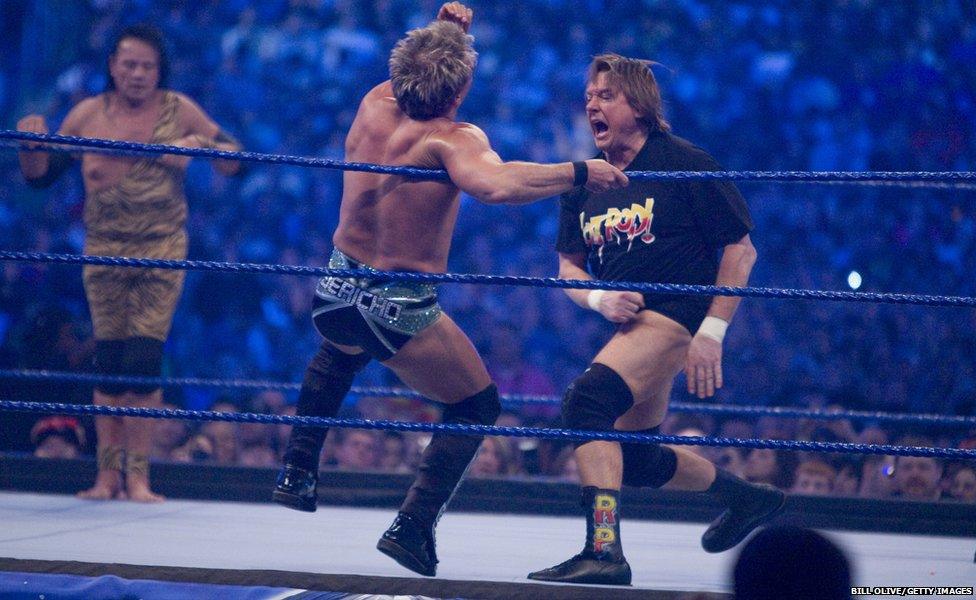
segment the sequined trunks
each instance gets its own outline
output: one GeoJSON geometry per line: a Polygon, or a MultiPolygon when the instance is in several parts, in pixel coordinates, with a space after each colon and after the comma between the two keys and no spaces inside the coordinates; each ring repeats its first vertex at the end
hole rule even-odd
{"type": "MultiPolygon", "coordinates": [[[[436,287],[431,284],[392,281],[388,279],[366,277],[360,278],[325,277],[319,280],[316,290],[312,313],[314,323],[318,331],[327,339],[337,344],[360,347],[377,360],[388,360],[415,335],[433,323],[442,312],[437,300],[436,287]]],[[[338,250],[334,250],[329,262],[329,268],[375,270],[350,258],[338,250]]]]}

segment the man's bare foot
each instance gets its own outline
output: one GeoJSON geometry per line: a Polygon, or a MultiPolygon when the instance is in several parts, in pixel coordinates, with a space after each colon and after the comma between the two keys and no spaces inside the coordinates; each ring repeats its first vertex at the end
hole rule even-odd
{"type": "Polygon", "coordinates": [[[103,500],[124,499],[124,493],[122,487],[121,473],[117,471],[99,471],[96,477],[96,481],[93,487],[78,493],[77,497],[84,499],[99,500],[103,500]]]}
{"type": "Polygon", "coordinates": [[[117,499],[121,491],[111,487],[95,485],[91,488],[77,493],[78,498],[94,500],[108,500],[117,499]]]}
{"type": "Polygon", "coordinates": [[[149,503],[160,503],[165,501],[165,497],[159,494],[154,493],[149,487],[148,482],[136,481],[128,481],[126,492],[129,500],[134,502],[149,503]]]}

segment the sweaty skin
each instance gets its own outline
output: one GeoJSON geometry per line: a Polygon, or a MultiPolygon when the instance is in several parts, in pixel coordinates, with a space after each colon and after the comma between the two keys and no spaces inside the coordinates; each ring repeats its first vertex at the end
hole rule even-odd
{"type": "MultiPolygon", "coordinates": [[[[459,189],[450,182],[420,181],[398,176],[345,171],[344,176],[344,191],[340,214],[340,222],[333,240],[336,247],[357,260],[382,270],[442,271],[446,269],[451,239],[459,208],[459,189]]],[[[384,82],[369,92],[362,102],[346,140],[346,160],[391,165],[408,165],[435,168],[444,168],[431,152],[438,136],[464,126],[447,118],[418,121],[410,119],[398,107],[389,82],[384,82]]]]}

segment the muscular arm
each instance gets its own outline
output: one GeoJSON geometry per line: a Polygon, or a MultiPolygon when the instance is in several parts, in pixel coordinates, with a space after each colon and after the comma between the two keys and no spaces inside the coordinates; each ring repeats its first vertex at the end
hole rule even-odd
{"type": "MultiPolygon", "coordinates": [[[[592,278],[585,268],[585,261],[586,259],[584,254],[569,254],[558,252],[559,260],[559,269],[558,276],[560,279],[583,280],[591,280],[592,278]]],[[[567,296],[576,304],[584,308],[589,308],[588,303],[588,296],[592,290],[576,289],[563,289],[567,296]]]]}
{"type": "MultiPolygon", "coordinates": [[[[21,170],[29,185],[36,188],[46,188],[55,182],[65,170],[70,167],[73,160],[71,155],[65,152],[48,152],[33,151],[18,153],[21,170]]],[[[75,106],[67,115],[58,133],[62,135],[76,136],[80,134],[80,126],[88,118],[94,105],[95,99],[87,99],[75,106]]],[[[44,117],[39,115],[29,115],[18,122],[18,130],[39,133],[47,133],[48,131],[44,117]]],[[[40,144],[28,143],[27,147],[36,148],[40,144]]]]}
{"type": "MultiPolygon", "coordinates": [[[[21,171],[28,183],[34,187],[45,187],[53,182],[54,178],[49,178],[50,168],[50,153],[33,150],[34,151],[22,151],[17,154],[21,171]]],[[[36,133],[46,133],[46,131],[36,131],[40,129],[46,130],[46,126],[38,126],[36,121],[27,121],[32,117],[27,117],[18,123],[18,130],[36,133]]],[[[26,146],[33,149],[39,147],[39,144],[27,142],[26,146]]]]}
{"type": "Polygon", "coordinates": [[[524,204],[563,193],[574,187],[574,170],[571,162],[546,165],[519,161],[503,162],[491,148],[486,135],[477,127],[467,124],[461,124],[450,131],[439,135],[433,140],[432,151],[436,159],[444,165],[455,185],[466,193],[487,204],[524,204]]]}
{"type": "Polygon", "coordinates": [[[51,153],[41,152],[20,152],[21,169],[29,186],[38,189],[43,189],[52,185],[71,165],[73,161],[72,157],[66,152],[55,152],[51,153]],[[39,155],[31,158],[32,154],[39,155]]]}
{"type": "MultiPolygon", "coordinates": [[[[227,151],[236,151],[242,148],[238,141],[223,130],[194,102],[186,96],[181,94],[180,119],[185,128],[186,135],[173,144],[183,147],[192,147],[209,148],[227,151]]],[[[213,165],[219,172],[225,175],[233,175],[239,172],[241,163],[234,161],[216,160],[213,165]]],[[[173,155],[166,155],[159,160],[164,164],[178,168],[184,168],[189,161],[190,157],[173,155]]]]}
{"type": "MultiPolygon", "coordinates": [[[[213,137],[213,148],[226,151],[237,151],[243,148],[236,138],[223,130],[218,128],[217,132],[213,137]]],[[[213,165],[220,173],[226,176],[230,176],[240,174],[243,169],[241,162],[224,160],[216,160],[213,165]]]]}
{"type": "MultiPolygon", "coordinates": [[[[564,291],[572,301],[581,307],[594,310],[609,321],[616,323],[625,323],[635,318],[640,309],[644,307],[644,300],[641,293],[629,291],[617,291],[578,289],[565,289],[564,291]]],[[[568,254],[559,252],[559,278],[564,279],[593,280],[585,268],[586,254],[568,254]]]]}
{"type": "MultiPolygon", "coordinates": [[[[736,242],[725,246],[720,263],[716,282],[717,286],[730,286],[739,287],[747,285],[751,271],[756,261],[757,253],[748,234],[736,242]]],[[[741,301],[741,297],[717,296],[713,300],[707,314],[721,319],[727,322],[731,321],[741,301]]]]}
{"type": "MultiPolygon", "coordinates": [[[[717,296],[712,301],[705,322],[692,339],[686,360],[685,371],[689,393],[704,398],[712,396],[723,384],[722,359],[722,340],[725,334],[726,323],[730,322],[740,302],[740,298],[736,297],[717,296]],[[721,320],[708,319],[710,316],[721,320]]],[[[725,246],[715,283],[720,286],[746,286],[757,256],[748,233],[735,243],[725,246]]]]}

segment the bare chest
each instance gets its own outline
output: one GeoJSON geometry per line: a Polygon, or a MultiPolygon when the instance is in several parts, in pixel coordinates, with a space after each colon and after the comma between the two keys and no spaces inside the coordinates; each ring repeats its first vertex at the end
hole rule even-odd
{"type": "MultiPolygon", "coordinates": [[[[155,126],[159,117],[159,108],[154,107],[132,114],[114,114],[107,110],[97,111],[82,128],[81,136],[96,138],[145,143],[151,142],[155,126]]],[[[130,157],[85,153],[82,160],[82,174],[87,192],[92,192],[109,187],[121,180],[138,157],[130,157]]]]}
{"type": "Polygon", "coordinates": [[[107,139],[147,143],[151,140],[155,126],[160,116],[160,106],[148,106],[144,109],[134,112],[123,112],[107,107],[92,114],[90,118],[83,126],[82,134],[86,136],[107,139]]]}

